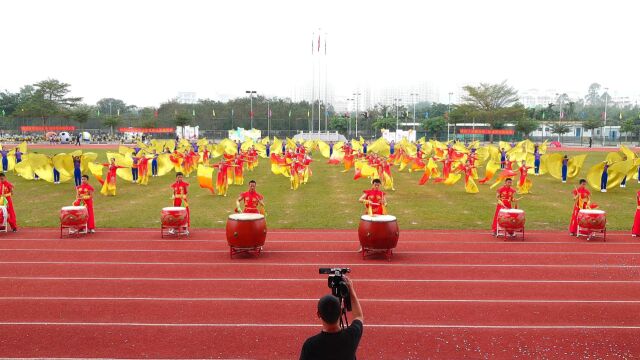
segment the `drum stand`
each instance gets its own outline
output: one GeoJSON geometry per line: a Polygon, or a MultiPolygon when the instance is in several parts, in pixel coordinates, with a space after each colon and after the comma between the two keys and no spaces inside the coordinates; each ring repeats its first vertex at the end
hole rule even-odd
{"type": "Polygon", "coordinates": [[[166,236],[178,236],[176,237],[185,236],[189,237],[189,226],[182,226],[178,227],[168,226],[161,225],[161,238],[164,238],[166,236]]]}
{"type": "Polygon", "coordinates": [[[81,236],[79,235],[84,235],[88,233],[88,226],[86,222],[85,224],[78,226],[66,226],[61,224],[60,227],[60,238],[63,238],[65,234],[64,233],[64,229],[68,229],[66,235],[70,237],[70,236],[74,235],[77,237],[81,236]]]}
{"type": "Polygon", "coordinates": [[[576,238],[578,238],[581,236],[587,236],[587,241],[589,241],[595,238],[596,238],[596,234],[601,233],[603,234],[603,241],[606,242],[606,225],[603,230],[598,230],[594,231],[589,229],[583,228],[582,228],[578,225],[576,234],[576,238]]]}
{"type": "Polygon", "coordinates": [[[504,236],[504,241],[506,241],[511,238],[515,239],[516,237],[516,233],[521,233],[522,236],[521,241],[524,241],[525,235],[525,231],[524,227],[521,228],[514,231],[512,231],[513,235],[510,235],[508,232],[512,230],[507,230],[503,228],[498,224],[496,230],[495,238],[496,237],[497,238],[501,236],[501,235],[504,236]]]}
{"type": "Polygon", "coordinates": [[[257,256],[261,255],[262,247],[263,246],[245,248],[241,248],[230,246],[230,258],[233,258],[234,255],[244,253],[251,254],[257,256]]]}
{"type": "Polygon", "coordinates": [[[365,260],[366,256],[370,256],[376,254],[383,254],[388,261],[391,261],[391,258],[393,254],[393,249],[375,249],[367,248],[363,246],[361,252],[362,250],[362,258],[365,260]]]}

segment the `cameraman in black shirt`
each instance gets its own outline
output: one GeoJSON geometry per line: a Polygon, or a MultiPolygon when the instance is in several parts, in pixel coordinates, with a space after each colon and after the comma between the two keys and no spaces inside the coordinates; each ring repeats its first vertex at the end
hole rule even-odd
{"type": "Polygon", "coordinates": [[[341,314],[341,307],[339,299],[332,295],[325,295],[319,300],[317,315],[322,321],[323,328],[321,333],[307,339],[304,344],[301,351],[300,360],[312,360],[316,359],[329,360],[351,360],[355,359],[356,351],[363,332],[363,315],[361,307],[350,279],[345,275],[344,280],[349,290],[352,306],[352,315],[353,319],[350,325],[346,329],[341,329],[339,322],[341,314]]]}

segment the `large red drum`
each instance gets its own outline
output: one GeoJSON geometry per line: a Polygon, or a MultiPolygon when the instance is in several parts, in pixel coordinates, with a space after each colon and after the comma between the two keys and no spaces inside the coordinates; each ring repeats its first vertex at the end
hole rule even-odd
{"type": "Polygon", "coordinates": [[[605,230],[606,226],[606,212],[602,210],[588,209],[581,209],[578,214],[577,220],[578,222],[578,226],[586,231],[594,232],[595,231],[601,231],[605,230]]]}
{"type": "Polygon", "coordinates": [[[62,227],[81,227],[87,225],[88,216],[88,212],[86,207],[82,206],[67,206],[61,208],[60,213],[60,221],[62,227]]]}
{"type": "Polygon", "coordinates": [[[396,217],[391,215],[378,215],[374,216],[366,215],[362,215],[359,226],[358,231],[359,240],[363,250],[389,250],[396,247],[399,237],[399,228],[397,222],[396,217]]]}
{"type": "Polygon", "coordinates": [[[238,214],[231,214],[228,218],[226,226],[226,236],[228,243],[231,248],[242,249],[256,249],[261,247],[264,245],[267,233],[266,222],[264,215],[253,213],[240,213],[238,214]]]}
{"type": "Polygon", "coordinates": [[[519,231],[523,229],[525,224],[525,212],[520,209],[501,209],[498,214],[497,222],[499,227],[507,231],[519,231]]]}
{"type": "Polygon", "coordinates": [[[164,207],[161,212],[161,221],[162,227],[167,228],[177,228],[186,227],[188,223],[188,215],[187,211],[185,207],[164,207]]]}

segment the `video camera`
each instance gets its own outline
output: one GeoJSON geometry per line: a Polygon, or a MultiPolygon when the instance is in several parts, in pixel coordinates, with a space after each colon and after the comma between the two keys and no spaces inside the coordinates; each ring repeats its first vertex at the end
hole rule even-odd
{"type": "Polygon", "coordinates": [[[332,291],[332,295],[338,298],[344,306],[344,308],[347,312],[352,310],[350,294],[349,290],[344,280],[343,276],[352,271],[348,268],[319,268],[319,274],[329,274],[328,281],[328,286],[332,291]]]}

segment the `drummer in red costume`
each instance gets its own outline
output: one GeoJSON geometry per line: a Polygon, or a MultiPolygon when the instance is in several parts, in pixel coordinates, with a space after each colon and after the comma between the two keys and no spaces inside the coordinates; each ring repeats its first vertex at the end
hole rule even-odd
{"type": "Polygon", "coordinates": [[[12,198],[12,194],[14,187],[10,182],[6,180],[6,175],[0,171],[0,202],[5,204],[6,208],[8,217],[8,223],[14,233],[17,231],[17,221],[15,211],[13,205],[12,198]]]}
{"type": "Polygon", "coordinates": [[[76,189],[77,194],[76,197],[76,201],[72,204],[75,206],[86,206],[88,215],[87,225],[88,231],[95,234],[95,225],[93,205],[93,197],[94,189],[88,182],[89,178],[88,175],[82,175],[81,185],[77,186],[76,189]]]}
{"type": "Polygon", "coordinates": [[[252,179],[249,183],[249,190],[240,194],[236,202],[236,207],[235,212],[240,212],[240,205],[242,200],[244,207],[242,210],[243,213],[260,213],[264,214],[264,210],[265,206],[263,201],[264,197],[256,191],[256,181],[252,179]]]}
{"type": "Polygon", "coordinates": [[[578,214],[581,209],[591,209],[596,207],[596,205],[591,203],[591,195],[590,191],[586,187],[586,179],[580,179],[579,183],[579,187],[573,190],[574,205],[569,228],[570,235],[574,236],[577,235],[578,223],[578,214]]]}
{"type": "Polygon", "coordinates": [[[183,181],[183,173],[179,172],[176,175],[176,181],[170,186],[173,191],[172,200],[173,198],[173,206],[178,207],[185,207],[187,211],[188,224],[190,227],[190,215],[189,208],[187,200],[187,196],[189,183],[183,181]]]}
{"type": "Polygon", "coordinates": [[[386,212],[385,206],[387,205],[385,194],[384,192],[380,190],[381,183],[380,179],[374,179],[372,182],[372,188],[368,190],[363,190],[363,195],[359,198],[359,202],[363,203],[365,206],[369,215],[384,215],[386,212]]]}
{"type": "Polygon", "coordinates": [[[498,215],[501,209],[508,209],[517,208],[516,200],[514,197],[516,190],[512,186],[512,179],[508,177],[505,181],[505,185],[497,190],[497,202],[496,209],[493,220],[492,225],[492,231],[495,235],[497,231],[497,223],[498,215]]]}
{"type": "Polygon", "coordinates": [[[638,191],[636,195],[637,206],[636,209],[633,226],[632,229],[632,237],[636,237],[640,235],[640,191],[638,191]]]}

